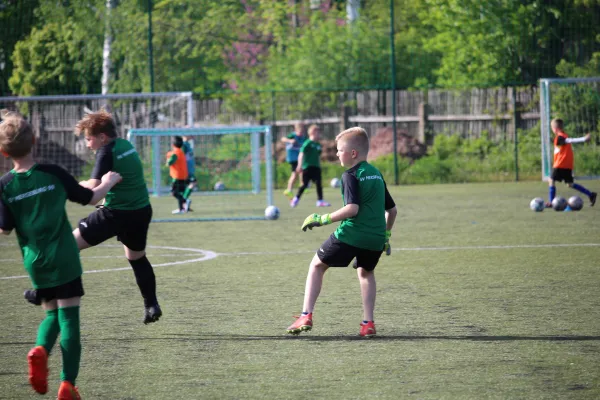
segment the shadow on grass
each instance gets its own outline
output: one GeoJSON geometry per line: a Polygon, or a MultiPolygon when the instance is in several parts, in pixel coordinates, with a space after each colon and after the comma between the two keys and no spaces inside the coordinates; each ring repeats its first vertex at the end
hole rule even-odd
{"type": "MultiPolygon", "coordinates": [[[[503,335],[494,336],[490,335],[384,335],[368,338],[361,337],[357,335],[323,336],[304,334],[296,336],[292,335],[261,335],[201,334],[174,333],[159,337],[137,337],[121,338],[117,337],[92,339],[83,339],[83,342],[115,341],[122,342],[149,341],[167,341],[171,340],[180,341],[274,341],[297,340],[323,342],[350,341],[361,341],[365,340],[372,341],[463,341],[486,342],[519,341],[547,341],[551,342],[582,341],[600,341],[600,336],[572,335],[543,335],[537,336],[503,335]]],[[[33,345],[33,342],[0,342],[0,346],[16,345],[33,345]]]]}
{"type": "Polygon", "coordinates": [[[324,336],[320,336],[308,334],[294,335],[267,336],[249,335],[221,335],[201,334],[197,335],[175,334],[171,334],[173,339],[205,340],[228,341],[279,340],[294,340],[317,341],[348,341],[359,340],[382,341],[410,341],[435,340],[462,341],[600,341],[600,336],[567,335],[559,336],[495,336],[469,335],[465,336],[459,335],[383,335],[367,338],[356,335],[324,336]]]}

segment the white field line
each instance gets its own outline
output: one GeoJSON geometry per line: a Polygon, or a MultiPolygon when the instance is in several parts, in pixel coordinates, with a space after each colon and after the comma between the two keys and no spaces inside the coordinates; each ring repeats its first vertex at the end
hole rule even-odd
{"type": "MultiPolygon", "coordinates": [[[[200,254],[203,256],[190,259],[163,263],[159,264],[154,264],[153,267],[164,267],[206,261],[222,256],[228,256],[239,257],[251,255],[276,255],[297,254],[314,253],[314,250],[304,250],[273,252],[248,252],[226,253],[217,253],[212,251],[200,249],[172,247],[170,246],[148,246],[148,248],[188,252],[185,254],[154,255],[159,257],[184,256],[194,256],[200,254]]],[[[393,248],[393,252],[402,251],[441,251],[464,250],[512,249],[531,248],[546,248],[587,247],[600,247],[600,243],[563,244],[519,245],[493,245],[471,246],[418,247],[412,248],[393,248]]],[[[128,265],[127,267],[108,269],[101,269],[85,271],[83,273],[95,273],[131,270],[128,265]]],[[[23,279],[29,277],[25,275],[15,276],[0,277],[0,280],[23,279]]],[[[82,259],[89,258],[122,258],[123,254],[113,256],[99,256],[81,257],[82,259]]],[[[115,247],[120,248],[123,246],[117,245],[102,245],[98,247],[115,247]]],[[[5,259],[0,261],[21,261],[21,259],[5,259]]]]}

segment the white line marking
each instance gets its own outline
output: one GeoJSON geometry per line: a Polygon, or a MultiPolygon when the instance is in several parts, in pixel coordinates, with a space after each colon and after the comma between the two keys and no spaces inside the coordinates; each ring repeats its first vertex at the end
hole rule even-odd
{"type": "MultiPolygon", "coordinates": [[[[539,248],[576,247],[600,247],[600,243],[583,243],[581,244],[552,244],[530,245],[493,245],[471,246],[456,246],[434,247],[397,248],[394,248],[392,243],[392,251],[439,251],[462,250],[476,250],[499,249],[539,248]]],[[[228,253],[218,253],[219,256],[234,256],[257,255],[281,255],[290,254],[309,253],[307,252],[315,253],[317,250],[302,250],[298,251],[265,252],[250,252],[228,253]]]]}
{"type": "MultiPolygon", "coordinates": [[[[202,254],[202,256],[197,258],[185,260],[156,264],[153,265],[154,268],[185,264],[210,260],[216,258],[218,254],[212,251],[199,249],[174,247],[168,246],[147,246],[147,248],[170,250],[185,251],[195,254],[193,255],[202,254]]],[[[93,273],[108,272],[130,270],[130,266],[125,267],[110,269],[104,269],[84,271],[84,274],[89,273],[93,273]]],[[[5,280],[29,278],[29,276],[16,276],[0,277],[0,280],[5,280]]],[[[102,245],[102,247],[114,247],[123,248],[120,245],[102,245]]],[[[124,258],[123,254],[118,258],[124,258]]]]}
{"type": "MultiPolygon", "coordinates": [[[[154,264],[153,267],[164,267],[211,260],[219,256],[232,256],[237,257],[251,255],[277,255],[296,254],[313,253],[316,251],[310,250],[284,251],[278,252],[250,252],[228,253],[219,253],[207,250],[188,248],[182,248],[167,246],[147,246],[148,248],[169,250],[186,251],[193,254],[184,254],[187,256],[198,254],[203,254],[202,257],[186,260],[177,261],[158,264],[154,264]]],[[[393,248],[393,251],[440,251],[463,250],[513,249],[526,248],[544,248],[587,247],[600,247],[600,243],[582,243],[580,244],[552,244],[530,245],[494,245],[472,246],[423,247],[409,248],[393,248]]],[[[121,268],[84,271],[84,273],[96,273],[130,270],[130,266],[121,268]]],[[[0,277],[0,280],[21,279],[29,276],[16,276],[0,277]]],[[[119,258],[123,256],[105,256],[103,257],[87,257],[90,258],[119,258]]],[[[96,247],[116,247],[121,248],[121,245],[102,245],[96,247]]]]}

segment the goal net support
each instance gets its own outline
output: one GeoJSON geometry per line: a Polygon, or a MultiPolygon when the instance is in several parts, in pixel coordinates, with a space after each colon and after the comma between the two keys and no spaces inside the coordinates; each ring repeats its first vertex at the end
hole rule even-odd
{"type": "Polygon", "coordinates": [[[549,180],[552,170],[554,149],[551,125],[552,118],[561,118],[564,122],[564,131],[572,138],[591,134],[591,141],[584,144],[574,144],[573,149],[575,156],[574,174],[576,179],[600,179],[600,77],[583,78],[545,79],[540,80],[540,107],[542,180],[549,180]]]}
{"type": "MultiPolygon", "coordinates": [[[[37,161],[57,164],[66,169],[78,179],[89,179],[95,156],[86,147],[84,138],[75,136],[74,129],[77,122],[87,113],[104,108],[112,114],[116,124],[117,136],[125,138],[129,130],[135,128],[157,128],[180,127],[194,124],[192,92],[163,92],[156,93],[109,94],[105,95],[70,95],[15,97],[0,97],[0,109],[4,108],[20,113],[31,123],[37,138],[34,150],[34,155],[37,161]]],[[[11,169],[10,161],[0,161],[0,174],[11,169]]]]}
{"type": "MultiPolygon", "coordinates": [[[[190,197],[192,211],[182,215],[168,216],[164,210],[158,210],[157,222],[238,220],[265,219],[264,211],[266,207],[273,204],[273,168],[272,135],[270,126],[221,126],[215,127],[155,128],[129,129],[128,138],[134,145],[144,165],[149,192],[156,197],[171,196],[171,180],[166,156],[172,149],[172,140],[176,135],[184,138],[192,152],[188,157],[193,175],[196,181],[190,197]]],[[[166,200],[172,209],[177,204],[176,199],[172,198],[166,200]]]]}

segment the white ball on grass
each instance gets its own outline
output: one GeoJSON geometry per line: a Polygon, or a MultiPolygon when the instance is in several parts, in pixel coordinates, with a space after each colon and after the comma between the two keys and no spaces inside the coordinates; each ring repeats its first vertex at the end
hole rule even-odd
{"type": "Polygon", "coordinates": [[[265,218],[268,220],[275,220],[279,218],[280,212],[280,211],[276,206],[272,205],[270,206],[268,206],[265,210],[265,218]]]}

